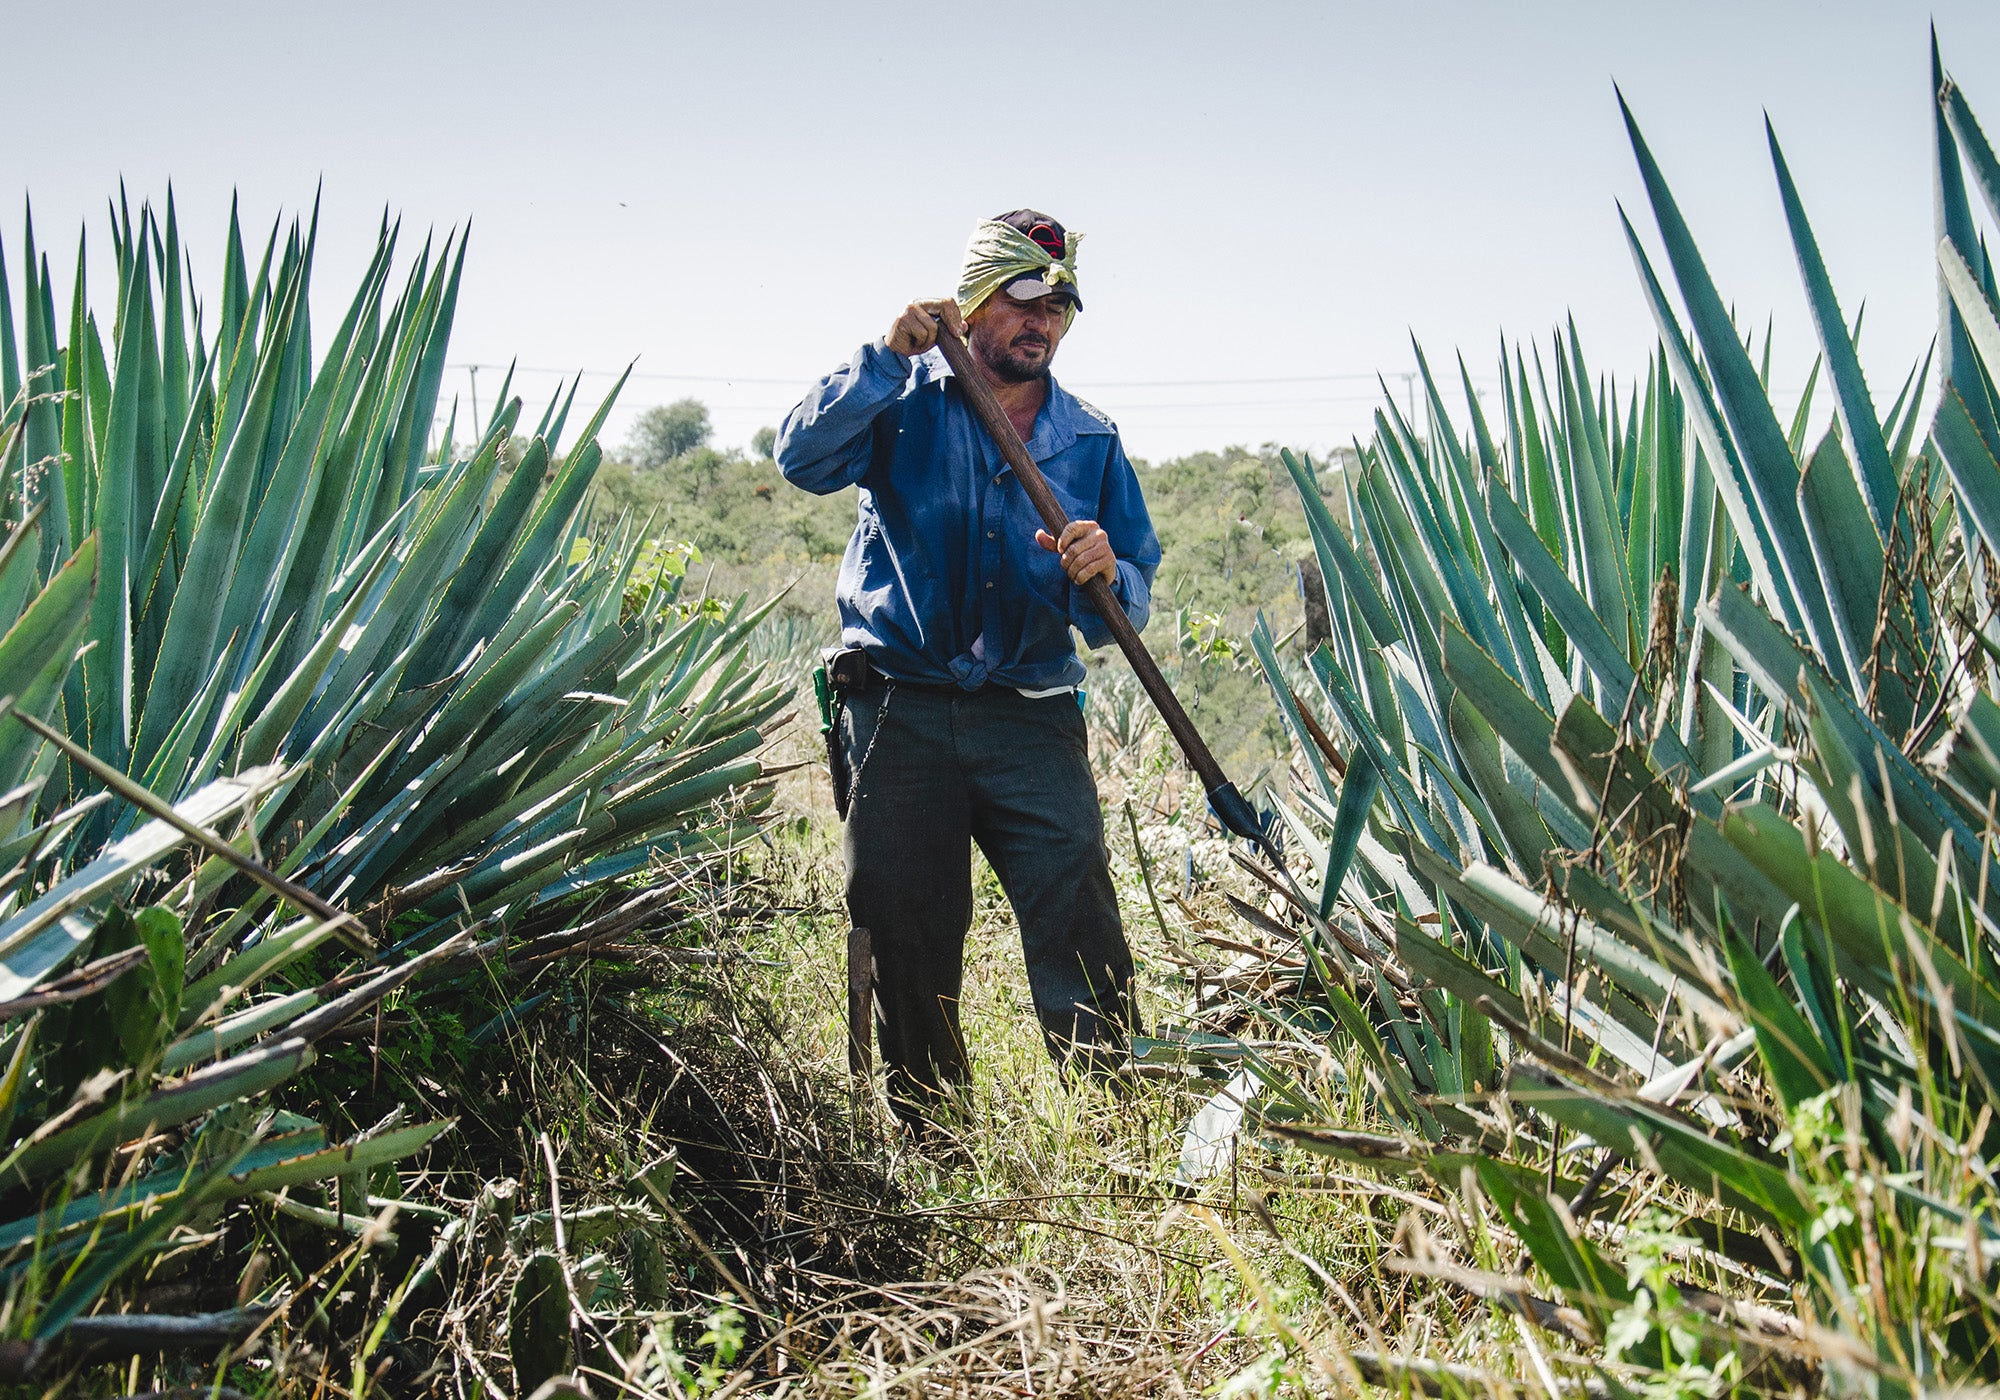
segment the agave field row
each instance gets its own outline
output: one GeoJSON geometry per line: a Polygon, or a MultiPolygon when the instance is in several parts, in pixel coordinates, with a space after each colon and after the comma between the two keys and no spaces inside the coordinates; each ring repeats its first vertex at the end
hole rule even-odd
{"type": "Polygon", "coordinates": [[[1142,1045],[1144,1058],[1193,1060],[1235,1077],[1214,1110],[1245,1100],[1265,1137],[1419,1180],[1478,1204],[1456,1219],[1489,1223],[1415,1245],[1417,1269],[1475,1284],[1546,1328],[1598,1386],[1679,1394],[1808,1386],[1885,1397],[2000,1376],[2000,1192],[1989,1165],[2000,1142],[2000,703],[2000,300],[1974,200],[2000,220],[2000,159],[1933,53],[1941,322],[1934,351],[1885,404],[1871,388],[1775,133],[1769,155],[1820,348],[1814,393],[1782,412],[1767,394],[1768,362],[1738,330],[1633,116],[1625,114],[1658,241],[1623,224],[1661,348],[1643,381],[1625,387],[1591,374],[1574,331],[1504,352],[1497,413],[1465,387],[1461,409],[1425,366],[1418,422],[1386,405],[1356,469],[1325,490],[1308,462],[1290,459],[1330,597],[1331,639],[1297,667],[1261,626],[1253,645],[1297,743],[1284,822],[1306,872],[1248,918],[1273,944],[1278,988],[1224,1000],[1218,1025],[1142,1045]],[[1326,1128],[1355,1091],[1394,1128],[1380,1135],[1326,1128]],[[1307,1072],[1327,1043],[1346,1053],[1346,1076],[1307,1072]],[[1521,1302],[1517,1264],[1542,1296],[1521,1302]]]}
{"type": "Polygon", "coordinates": [[[465,245],[450,238],[392,277],[399,232],[386,226],[339,322],[316,336],[310,310],[317,222],[276,226],[253,267],[233,214],[215,308],[196,302],[171,196],[164,214],[113,206],[116,288],[93,305],[81,256],[64,300],[30,226],[19,248],[23,293],[0,266],[0,500],[0,1066],[0,1276],[8,1335],[51,1343],[179,1232],[211,1226],[232,1200],[336,1175],[359,1185],[370,1167],[410,1155],[449,1125],[391,1120],[346,1141],[269,1104],[328,1032],[384,999],[464,977],[490,978],[659,923],[672,889],[644,877],[739,843],[770,798],[757,750],[791,692],[746,658],[757,611],[681,600],[678,560],[643,548],[633,523],[589,519],[606,403],[572,424],[573,388],[529,423],[506,391],[489,421],[433,435],[465,245]]]}

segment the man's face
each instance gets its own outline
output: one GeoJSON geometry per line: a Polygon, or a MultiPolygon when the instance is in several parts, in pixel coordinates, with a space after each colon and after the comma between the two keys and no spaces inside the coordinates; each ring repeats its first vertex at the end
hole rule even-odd
{"type": "Polygon", "coordinates": [[[968,321],[969,344],[985,368],[1001,380],[1014,383],[1027,382],[1048,375],[1053,356],[1066,328],[1068,297],[1061,291],[1026,300],[1015,299],[1003,291],[995,293],[968,321]]]}

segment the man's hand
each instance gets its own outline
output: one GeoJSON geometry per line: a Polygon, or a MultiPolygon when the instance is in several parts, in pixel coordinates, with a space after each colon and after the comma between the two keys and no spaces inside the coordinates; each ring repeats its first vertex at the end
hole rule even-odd
{"type": "Polygon", "coordinates": [[[1065,526],[1059,540],[1044,530],[1037,530],[1036,541],[1045,550],[1060,553],[1063,567],[1074,585],[1082,585],[1095,576],[1102,576],[1108,585],[1115,587],[1117,580],[1116,558],[1108,536],[1094,521],[1074,520],[1065,526]]]}
{"type": "Polygon", "coordinates": [[[944,298],[912,302],[895,320],[886,336],[887,347],[897,353],[914,356],[929,351],[936,342],[938,318],[942,318],[945,324],[961,337],[965,336],[965,324],[955,300],[944,298]]]}

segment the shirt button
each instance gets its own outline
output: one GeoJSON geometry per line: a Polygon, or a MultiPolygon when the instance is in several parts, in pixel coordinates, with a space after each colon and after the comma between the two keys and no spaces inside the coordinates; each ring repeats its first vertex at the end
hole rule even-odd
{"type": "Polygon", "coordinates": [[[997,485],[1001,484],[1001,477],[997,474],[992,480],[992,484],[997,485]]]}
{"type": "Polygon", "coordinates": [[[985,584],[985,588],[989,590],[993,589],[995,586],[994,582],[989,581],[985,584]]]}
{"type": "Polygon", "coordinates": [[[986,532],[986,536],[988,539],[992,539],[996,537],[996,532],[991,530],[986,532]]]}

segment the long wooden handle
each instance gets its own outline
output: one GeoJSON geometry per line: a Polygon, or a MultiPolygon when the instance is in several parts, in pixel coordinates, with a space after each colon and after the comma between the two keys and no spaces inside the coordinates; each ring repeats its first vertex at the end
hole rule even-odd
{"type": "MultiPolygon", "coordinates": [[[[1099,575],[1081,586],[1102,617],[1213,803],[1218,816],[1236,833],[1261,844],[1263,837],[1248,809],[1195,728],[1106,581],[1099,575]],[[1227,810],[1232,800],[1238,810],[1227,810]]],[[[1002,408],[963,340],[940,322],[937,343],[974,412],[1025,489],[1050,534],[1058,539],[1069,518],[1002,408]]]]}

